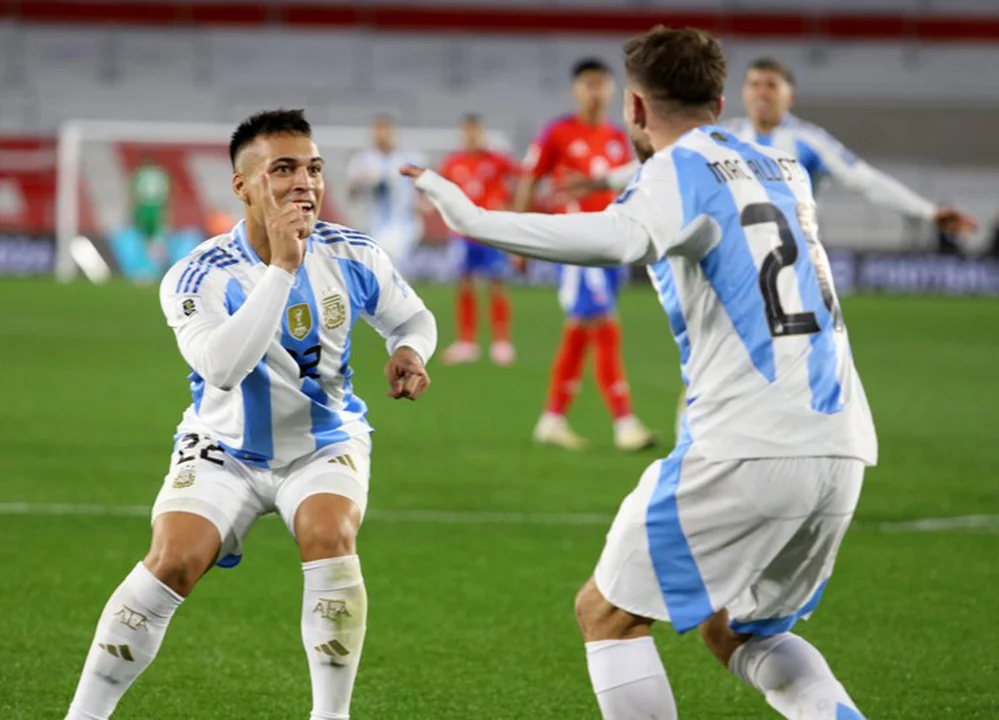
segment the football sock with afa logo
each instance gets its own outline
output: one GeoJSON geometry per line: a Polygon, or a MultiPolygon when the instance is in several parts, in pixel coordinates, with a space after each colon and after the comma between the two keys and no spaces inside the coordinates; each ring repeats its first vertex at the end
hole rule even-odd
{"type": "Polygon", "coordinates": [[[358,555],[351,555],[303,563],[304,588],[301,629],[303,642],[308,659],[313,693],[313,706],[310,720],[344,720],[348,719],[352,692],[358,668],[366,627],[367,599],[358,555]]]}
{"type": "Polygon", "coordinates": [[[140,562],[113,593],[104,608],[74,697],[66,720],[107,720],[124,694],[141,672],[151,664],[160,646],[170,620],[183,598],[161,582],[140,562]]]}

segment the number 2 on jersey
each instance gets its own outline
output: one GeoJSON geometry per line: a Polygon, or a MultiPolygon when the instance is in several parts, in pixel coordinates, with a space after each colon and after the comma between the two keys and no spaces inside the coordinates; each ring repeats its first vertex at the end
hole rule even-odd
{"type": "MultiPolygon", "coordinates": [[[[755,203],[744,207],[740,219],[742,227],[749,227],[760,224],[775,223],[781,243],[766,256],[760,268],[759,283],[771,336],[776,337],[817,333],[821,331],[815,312],[785,313],[779,294],[777,283],[779,273],[787,267],[794,265],[800,252],[787,217],[777,206],[771,203],[755,203]]],[[[816,264],[815,271],[824,303],[833,317],[836,328],[840,328],[839,313],[830,283],[824,280],[824,269],[816,264]]]]}

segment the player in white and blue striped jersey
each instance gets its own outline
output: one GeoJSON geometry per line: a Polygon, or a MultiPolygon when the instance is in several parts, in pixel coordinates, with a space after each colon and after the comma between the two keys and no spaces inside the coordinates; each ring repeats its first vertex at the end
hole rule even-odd
{"type": "MultiPolygon", "coordinates": [[[[812,181],[813,194],[818,194],[822,186],[830,179],[865,197],[870,203],[908,217],[933,223],[941,231],[962,236],[977,229],[977,221],[953,207],[935,203],[859,158],[823,128],[800,119],[790,112],[794,99],[795,77],[788,67],[774,58],[760,57],[751,62],[746,74],[742,94],[747,116],[728,120],[722,125],[740,139],[779,149],[795,156],[812,181]]],[[[573,178],[564,189],[575,194],[602,187],[621,189],[627,187],[638,163],[615,170],[602,178],[573,178]]]]}
{"type": "Polygon", "coordinates": [[[424,228],[417,195],[410,184],[398,175],[397,170],[400,165],[408,163],[423,165],[425,160],[422,154],[401,149],[397,145],[395,121],[389,115],[378,115],[371,123],[372,146],[352,156],[346,168],[349,198],[364,207],[365,218],[363,229],[371,235],[405,273],[407,260],[420,241],[424,228]]]}
{"type": "Polygon", "coordinates": [[[593,577],[577,595],[576,611],[585,639],[590,676],[603,716],[610,720],[677,718],[671,688],[649,631],[654,621],[668,621],[681,633],[699,627],[708,647],[734,674],[762,692],[780,715],[797,720],[859,720],[862,716],[817,649],[790,630],[817,607],[858,501],[865,467],[877,461],[877,442],[870,410],[856,368],[826,255],[819,241],[809,177],[798,159],[779,150],[745,142],[718,125],[726,64],[718,41],[701,31],[659,27],[625,44],[625,122],[644,166],[616,203],[603,212],[552,216],[484,211],[474,206],[456,187],[430,171],[404,168],[456,232],[509,252],[574,265],[647,264],[680,352],[681,372],[690,396],[679,443],[669,456],[652,464],[620,507],[593,577]]]}
{"type": "Polygon", "coordinates": [[[365,632],[367,599],[354,541],[367,504],[371,448],[365,403],[354,394],[350,362],[352,327],[362,318],[386,339],[390,356],[387,368],[391,397],[417,399],[430,383],[424,365],[436,347],[436,323],[430,311],[396,271],[386,254],[363,233],[316,220],[324,196],[323,164],[302,111],[280,110],[256,114],[237,127],[230,144],[234,191],[246,206],[246,217],[230,233],[207,240],[165,275],[160,292],[161,306],[190,370],[192,401],[178,428],[170,468],[154,505],[152,548],[112,595],[102,614],[67,720],[102,720],[110,716],[125,691],[155,656],[171,616],[203,574],[215,564],[229,568],[239,562],[243,540],[259,515],[279,513],[298,544],[304,579],[301,630],[313,685],[312,720],[347,718],[365,632]]]}
{"type": "Polygon", "coordinates": [[[750,62],[744,81],[742,95],[748,117],[730,120],[724,124],[739,138],[783,150],[796,156],[812,180],[813,192],[817,194],[825,182],[830,179],[862,195],[871,203],[906,216],[934,223],[940,230],[958,234],[972,231],[976,226],[975,221],[952,207],[939,205],[917,193],[900,182],[863,161],[822,128],[798,118],[790,112],[794,100],[795,78],[791,69],[775,58],[761,57],[750,62]]]}

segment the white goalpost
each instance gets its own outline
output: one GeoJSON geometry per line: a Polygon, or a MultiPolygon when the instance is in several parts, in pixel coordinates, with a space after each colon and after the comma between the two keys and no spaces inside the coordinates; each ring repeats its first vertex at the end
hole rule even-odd
{"type": "MultiPolygon", "coordinates": [[[[128,222],[128,168],[119,151],[127,146],[133,154],[150,149],[177,149],[177,167],[183,170],[183,183],[189,193],[208,206],[238,209],[229,189],[228,144],[234,125],[222,123],[196,123],[74,120],[63,123],[58,134],[57,167],[55,276],[62,283],[75,278],[81,269],[91,281],[107,276],[108,270],[93,267],[94,261],[103,264],[88,234],[103,235],[128,222]],[[82,219],[86,213],[91,225],[85,228],[82,219]]],[[[339,208],[348,213],[351,209],[346,198],[344,176],[346,161],[353,153],[371,146],[370,130],[362,126],[313,126],[313,137],[326,161],[327,192],[339,208]]],[[[459,136],[456,128],[421,128],[399,127],[398,146],[404,150],[423,153],[430,166],[436,166],[443,156],[459,147],[459,136]]],[[[501,132],[489,131],[488,140],[491,147],[508,151],[512,148],[509,138],[501,132]]]]}

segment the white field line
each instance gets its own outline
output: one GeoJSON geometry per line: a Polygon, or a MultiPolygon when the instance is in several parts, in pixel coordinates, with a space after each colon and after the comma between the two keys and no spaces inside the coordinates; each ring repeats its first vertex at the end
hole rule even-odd
{"type": "MultiPolygon", "coordinates": [[[[580,526],[609,526],[613,516],[594,513],[548,513],[427,510],[405,510],[371,509],[366,516],[366,520],[402,523],[523,525],[580,526]]],[[[968,515],[936,518],[921,518],[901,521],[881,522],[858,521],[854,525],[860,529],[889,533],[923,533],[957,531],[978,531],[999,532],[999,515],[968,515]]],[[[0,503],[0,516],[56,516],[149,517],[150,507],[138,505],[104,505],[57,503],[0,503]]]]}

